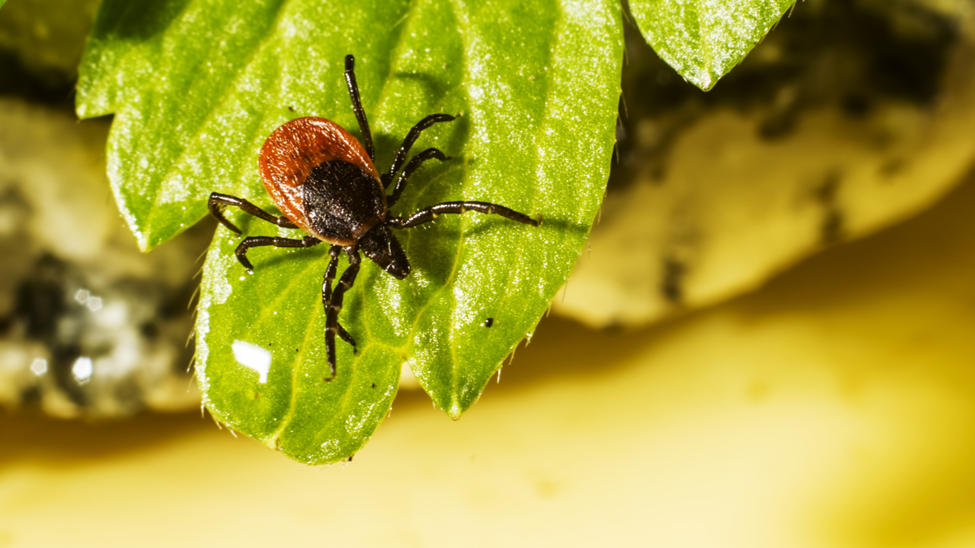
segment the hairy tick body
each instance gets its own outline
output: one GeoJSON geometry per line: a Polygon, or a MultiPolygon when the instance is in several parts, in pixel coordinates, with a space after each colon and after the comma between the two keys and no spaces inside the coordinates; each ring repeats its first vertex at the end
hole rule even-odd
{"type": "Polygon", "coordinates": [[[326,352],[332,379],[336,374],[335,341],[336,334],[356,349],[354,338],[337,322],[344,295],[354,284],[360,265],[359,250],[396,279],[405,279],[412,269],[403,249],[390,229],[410,228],[433,220],[441,214],[458,214],[470,211],[497,215],[537,227],[542,221],[499,205],[485,202],[446,202],[425,208],[406,218],[391,216],[389,210],[399,198],[413,172],[429,159],[449,160],[439,149],[429,148],[415,155],[404,165],[409,150],[423,131],[436,123],[453,121],[456,117],[445,114],[429,115],[412,128],[398,150],[389,172],[380,175],[375,168],[375,152],[366,116],[362,107],[354,72],[354,58],[350,55],[345,58],[345,76],[353,107],[363,138],[363,144],[340,126],[324,118],[304,117],[287,122],[272,132],[261,149],[259,160],[260,173],[266,190],[284,216],[274,216],[242,198],[211,192],[208,210],[227,228],[239,234],[241,230],[226,218],[221,207],[231,205],[284,228],[299,228],[309,235],[299,239],[272,237],[247,237],[236,248],[235,254],[245,269],[254,270],[246,255],[248,249],[261,246],[292,247],[311,247],[323,242],[331,244],[329,262],[324,275],[322,299],[326,315],[326,352]],[[350,263],[333,289],[339,255],[344,251],[350,263]],[[392,194],[385,194],[395,179],[392,194]]]}

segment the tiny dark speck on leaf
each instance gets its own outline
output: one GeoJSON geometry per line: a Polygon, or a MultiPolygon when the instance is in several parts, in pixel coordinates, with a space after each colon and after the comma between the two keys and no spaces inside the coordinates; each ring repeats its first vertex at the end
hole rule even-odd
{"type": "Polygon", "coordinates": [[[489,328],[492,327],[494,321],[493,318],[490,317],[486,319],[483,324],[484,326],[489,328]]]}
{"type": "Polygon", "coordinates": [[[293,107],[294,106],[288,106],[288,110],[291,112],[294,112],[295,111],[293,107]]]}
{"type": "Polygon", "coordinates": [[[371,388],[375,388],[376,386],[375,382],[374,384],[373,382],[371,385],[371,388]]]}

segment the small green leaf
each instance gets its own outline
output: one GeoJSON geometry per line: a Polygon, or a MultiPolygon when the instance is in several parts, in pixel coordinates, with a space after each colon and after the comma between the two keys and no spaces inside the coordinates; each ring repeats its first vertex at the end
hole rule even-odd
{"type": "MultiPolygon", "coordinates": [[[[413,151],[435,146],[454,158],[444,163],[430,161],[414,175],[393,213],[402,216],[438,202],[466,199],[498,203],[546,219],[539,228],[473,212],[396,232],[414,268],[409,278],[399,282],[365,259],[339,320],[356,339],[359,352],[339,340],[337,378],[327,383],[321,286],[328,257],[326,245],[305,249],[257,248],[248,253],[256,272],[247,274],[233,255],[241,236],[219,229],[205,263],[197,327],[197,370],[207,406],[219,420],[305,463],[333,462],[357,451],[388,412],[403,364],[408,364],[437,405],[456,419],[475,402],[503,360],[532,330],[578,257],[605,191],[614,139],[622,55],[621,9],[614,1],[502,0],[483,6],[441,0],[333,2],[298,0],[242,4],[223,1],[156,0],[135,10],[123,0],[104,0],[82,65],[78,109],[84,117],[116,112],[109,145],[110,177],[120,204],[144,249],[165,241],[206,214],[206,199],[211,190],[241,196],[274,211],[257,173],[257,155],[268,133],[297,116],[323,116],[359,134],[342,74],[345,54],[356,55],[356,74],[377,147],[377,166],[384,171],[409,128],[428,113],[463,113],[459,119],[426,130],[413,151]]],[[[302,236],[230,209],[228,213],[247,235],[302,236]]]]}
{"type": "Polygon", "coordinates": [[[645,38],[659,56],[687,80],[704,90],[709,90],[742,59],[770,30],[795,0],[629,0],[630,11],[645,38]]]}

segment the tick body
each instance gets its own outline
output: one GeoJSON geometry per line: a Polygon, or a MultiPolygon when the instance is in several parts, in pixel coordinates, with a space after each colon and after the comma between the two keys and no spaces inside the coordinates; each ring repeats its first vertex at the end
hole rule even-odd
{"type": "Polygon", "coordinates": [[[262,219],[286,228],[298,228],[309,234],[301,239],[273,237],[247,237],[236,248],[235,255],[246,269],[254,270],[246,256],[247,250],[257,246],[311,247],[324,242],[331,245],[323,282],[322,299],[326,316],[325,343],[332,379],[336,376],[335,335],[339,336],[355,349],[354,338],[337,322],[344,295],[354,283],[360,266],[360,251],[395,278],[404,280],[412,270],[404,251],[391,230],[410,228],[433,220],[441,214],[458,214],[470,211],[498,215],[517,222],[537,226],[542,221],[500,205],[484,202],[445,202],[425,208],[405,218],[390,215],[390,209],[400,197],[410,176],[428,159],[443,161],[450,159],[434,147],[416,154],[406,163],[411,147],[423,131],[434,124],[454,120],[454,115],[430,114],[412,128],[398,150],[388,172],[380,174],[375,167],[375,152],[366,116],[362,107],[354,72],[354,58],[350,55],[345,58],[345,76],[353,107],[363,138],[362,143],[340,126],[324,118],[306,117],[287,122],[270,134],[260,152],[259,167],[264,186],[283,216],[274,216],[242,198],[211,192],[208,210],[227,228],[239,234],[241,230],[224,216],[223,206],[235,206],[262,219]],[[349,265],[333,288],[339,257],[343,252],[348,256],[349,265]]]}

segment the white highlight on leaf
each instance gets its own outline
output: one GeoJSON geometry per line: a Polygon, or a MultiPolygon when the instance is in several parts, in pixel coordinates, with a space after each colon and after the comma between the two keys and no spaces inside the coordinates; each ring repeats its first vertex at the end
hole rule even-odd
{"type": "Polygon", "coordinates": [[[259,374],[259,382],[263,384],[267,382],[267,376],[269,372],[272,359],[272,353],[265,348],[240,340],[236,340],[232,345],[232,350],[235,358],[238,363],[246,367],[255,371],[259,374]]]}
{"type": "Polygon", "coordinates": [[[205,296],[198,307],[198,315],[196,325],[196,335],[195,339],[196,345],[196,354],[194,358],[194,367],[204,401],[205,402],[207,398],[207,391],[209,387],[209,380],[206,374],[206,366],[209,353],[208,339],[207,338],[210,329],[209,322],[209,312],[204,306],[204,302],[209,307],[209,299],[205,296]]]}
{"type": "Polygon", "coordinates": [[[236,262],[234,255],[230,254],[229,256],[223,257],[217,256],[214,260],[213,270],[210,276],[210,291],[213,295],[212,304],[224,304],[232,293],[232,287],[227,276],[227,272],[236,262]]]}

